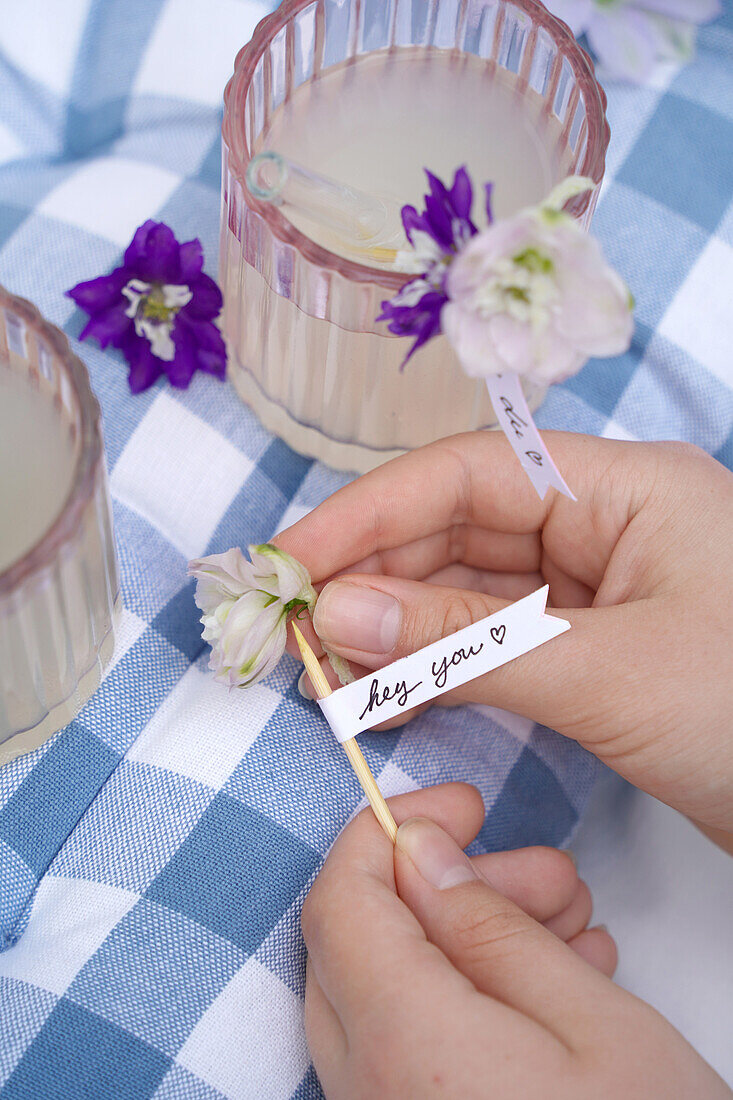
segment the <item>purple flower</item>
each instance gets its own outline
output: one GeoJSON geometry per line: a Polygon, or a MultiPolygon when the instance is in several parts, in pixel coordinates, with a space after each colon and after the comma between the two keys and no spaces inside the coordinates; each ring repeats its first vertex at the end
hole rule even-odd
{"type": "Polygon", "coordinates": [[[575,35],[585,34],[591,47],[610,75],[630,81],[643,81],[649,76],[655,63],[660,60],[687,61],[693,54],[696,25],[708,22],[720,14],[722,7],[719,0],[545,0],[549,9],[568,24],[575,35]]]}
{"type": "Polygon", "coordinates": [[[78,284],[66,293],[90,318],[78,339],[96,338],[103,349],[110,345],[121,350],[130,365],[128,380],[131,392],[138,393],[150,387],[162,373],[173,386],[186,389],[197,369],[223,380],[226,368],[226,349],[221,333],[214,322],[222,307],[222,295],[216,283],[203,272],[203,252],[198,238],[179,244],[171,229],[164,223],[148,220],[138,228],[124,255],[123,264],[108,275],[78,284]]]}
{"type": "MultiPolygon", "coordinates": [[[[430,191],[425,197],[425,210],[420,214],[411,204],[402,207],[402,221],[411,249],[398,252],[396,264],[399,270],[420,273],[418,278],[411,280],[391,299],[382,302],[382,311],[377,320],[388,322],[388,330],[397,335],[415,336],[415,340],[403,363],[403,367],[418,349],[441,330],[441,311],[447,300],[445,287],[448,268],[459,251],[478,231],[470,216],[473,198],[472,185],[466,167],[460,167],[455,174],[450,191],[440,179],[426,169],[430,191]]],[[[491,183],[485,188],[487,223],[492,224],[491,199],[491,183]]]]}

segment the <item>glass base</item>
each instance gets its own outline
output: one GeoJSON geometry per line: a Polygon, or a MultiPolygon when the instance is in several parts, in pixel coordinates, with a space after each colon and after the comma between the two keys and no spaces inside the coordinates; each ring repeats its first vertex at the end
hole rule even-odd
{"type": "MultiPolygon", "coordinates": [[[[239,396],[253,411],[266,429],[284,440],[293,450],[339,470],[350,471],[363,474],[394,458],[407,453],[408,449],[397,447],[376,448],[332,437],[319,428],[299,422],[288,410],[265,394],[250,371],[238,364],[233,367],[230,360],[229,378],[239,396]]],[[[532,387],[526,395],[532,413],[539,407],[547,391],[546,387],[532,387]]],[[[498,430],[497,420],[480,425],[466,425],[466,430],[498,430]]]]}
{"type": "Polygon", "coordinates": [[[96,691],[113,657],[115,646],[115,631],[122,608],[121,600],[117,599],[114,609],[112,626],[99,648],[96,659],[92,667],[80,677],[73,695],[54,706],[41,721],[31,728],[16,733],[0,745],[0,767],[5,764],[40,747],[56,733],[71,722],[96,691]]]}

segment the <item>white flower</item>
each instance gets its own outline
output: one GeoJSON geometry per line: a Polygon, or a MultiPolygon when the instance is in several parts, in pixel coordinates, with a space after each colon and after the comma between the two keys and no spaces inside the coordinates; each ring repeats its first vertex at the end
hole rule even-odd
{"type": "Polygon", "coordinates": [[[547,0],[547,8],[568,24],[575,35],[585,34],[591,47],[610,75],[632,81],[641,81],[647,78],[656,62],[666,60],[678,62],[689,61],[694,51],[696,25],[708,22],[720,14],[722,8],[720,0],[547,0]]]}
{"type": "Polygon", "coordinates": [[[501,220],[473,237],[453,261],[446,280],[449,299],[442,312],[442,325],[467,374],[475,378],[510,371],[549,384],[578,372],[589,356],[612,356],[628,348],[633,330],[631,295],[622,280],[606,263],[597,242],[560,208],[569,197],[593,186],[592,181],[572,178],[559,185],[542,205],[501,220]]]}
{"type": "Polygon", "coordinates": [[[192,299],[192,292],[187,285],[167,284],[154,285],[134,277],[122,288],[122,293],[130,303],[124,314],[133,319],[136,333],[149,341],[152,354],[166,362],[172,362],[175,356],[175,347],[171,335],[175,317],[179,310],[192,299]]]}
{"type": "Polygon", "coordinates": [[[189,574],[197,578],[195,601],[202,613],[203,637],[212,647],[209,665],[217,681],[232,686],[250,686],[268,675],[278,663],[285,649],[287,620],[289,612],[300,607],[314,608],[316,597],[308,572],[294,558],[270,544],[249,546],[250,563],[238,548],[189,562],[189,574]]]}

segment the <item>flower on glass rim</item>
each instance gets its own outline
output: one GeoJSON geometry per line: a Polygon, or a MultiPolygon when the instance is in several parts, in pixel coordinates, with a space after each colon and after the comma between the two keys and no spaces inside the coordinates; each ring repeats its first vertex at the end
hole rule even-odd
{"type": "Polygon", "coordinates": [[[66,293],[89,315],[89,320],[80,335],[79,339],[96,338],[103,349],[109,345],[121,350],[130,366],[128,380],[131,391],[137,394],[150,386],[164,373],[172,385],[182,389],[188,386],[197,369],[221,379],[225,377],[226,355],[224,340],[214,321],[222,309],[222,296],[216,282],[203,272],[203,251],[198,238],[180,244],[167,224],[148,220],[138,228],[124,255],[123,264],[108,275],[78,284],[66,293]]]}
{"type": "Polygon", "coordinates": [[[291,556],[270,544],[248,546],[250,563],[238,548],[191,561],[187,572],[197,579],[195,601],[202,613],[203,637],[212,647],[209,666],[215,673],[215,680],[229,686],[251,686],[266,676],[275,668],[285,650],[287,619],[291,611],[315,607],[316,595],[306,569],[291,556]]]}
{"type": "Polygon", "coordinates": [[[558,186],[543,204],[502,220],[473,237],[450,266],[446,284],[448,299],[442,314],[442,326],[468,376],[484,377],[510,370],[548,384],[578,372],[589,356],[612,356],[628,349],[633,329],[633,301],[626,285],[605,261],[597,241],[586,233],[561,207],[569,197],[593,186],[592,180],[570,178],[558,186]]]}
{"type": "Polygon", "coordinates": [[[693,55],[696,26],[714,19],[722,10],[720,0],[547,0],[547,8],[568,24],[575,35],[585,34],[592,49],[611,75],[627,80],[642,81],[648,77],[655,63],[660,60],[687,61],[693,55]]]}
{"type": "MultiPolygon", "coordinates": [[[[421,215],[412,205],[402,207],[402,221],[411,249],[398,252],[395,264],[399,270],[420,275],[408,283],[390,300],[382,301],[382,311],[377,320],[388,322],[388,328],[393,334],[414,336],[415,340],[402,365],[426,342],[441,331],[440,314],[446,301],[445,282],[449,265],[466,242],[478,231],[471,218],[473,192],[469,174],[464,166],[455,172],[452,188],[448,189],[436,176],[425,169],[431,191],[425,196],[425,210],[421,215]]],[[[486,186],[486,211],[489,225],[492,221],[491,204],[491,185],[486,186]]]]}

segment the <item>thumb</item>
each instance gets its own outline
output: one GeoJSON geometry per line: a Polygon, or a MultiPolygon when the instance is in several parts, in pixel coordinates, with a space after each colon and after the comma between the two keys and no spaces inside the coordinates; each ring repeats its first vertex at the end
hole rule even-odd
{"type": "MultiPolygon", "coordinates": [[[[623,697],[625,677],[637,679],[649,649],[641,644],[640,632],[647,634],[638,604],[606,607],[548,611],[570,621],[572,630],[448,694],[453,701],[484,703],[517,713],[582,740],[605,717],[611,701],[623,697]]],[[[349,660],[370,669],[377,669],[501,610],[511,602],[474,591],[451,588],[399,578],[354,575],[328,583],[319,596],[312,621],[323,644],[349,660]]]]}
{"type": "Polygon", "coordinates": [[[589,996],[614,997],[615,986],[564,943],[496,890],[479,874],[456,842],[435,823],[421,818],[411,818],[398,828],[395,852],[395,871],[398,894],[423,927],[427,937],[481,992],[500,1000],[540,1023],[565,1040],[577,1037],[589,996]]]}

